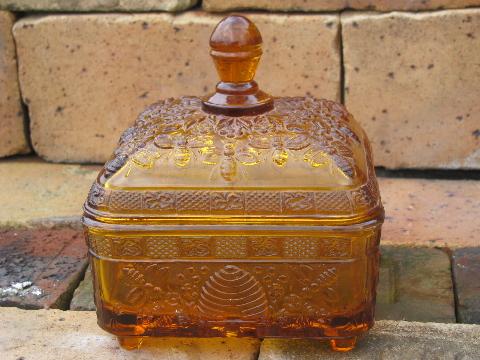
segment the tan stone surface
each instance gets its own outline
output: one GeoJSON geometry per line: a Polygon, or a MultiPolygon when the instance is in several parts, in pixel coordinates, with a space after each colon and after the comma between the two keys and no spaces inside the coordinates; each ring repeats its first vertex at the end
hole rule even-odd
{"type": "MultiPolygon", "coordinates": [[[[22,93],[30,111],[33,147],[43,158],[55,161],[84,161],[103,162],[108,158],[122,130],[126,128],[143,108],[161,98],[184,95],[201,95],[212,91],[218,79],[209,56],[208,39],[215,25],[223,17],[199,12],[191,12],[176,16],[167,14],[105,15],[59,15],[23,18],[13,27],[18,48],[22,93]]],[[[255,21],[263,35],[264,53],[259,67],[257,79],[261,87],[274,95],[303,95],[310,93],[319,97],[338,99],[340,90],[339,19],[337,15],[284,15],[250,14],[250,18],[255,21]]]]}
{"type": "MultiPolygon", "coordinates": [[[[50,310],[21,310],[14,308],[0,308],[0,351],[4,360],[33,359],[39,360],[56,358],[68,360],[105,359],[145,359],[158,358],[171,360],[176,359],[257,359],[259,342],[255,340],[230,338],[196,339],[178,339],[170,338],[147,341],[142,349],[128,352],[119,348],[114,337],[106,333],[97,326],[95,312],[85,312],[50,310]]],[[[317,341],[268,339],[263,341],[259,358],[263,360],[272,359],[366,359],[474,359],[480,357],[480,325],[475,325],[379,321],[367,336],[358,345],[357,349],[348,354],[332,353],[325,344],[317,341]]]]}
{"type": "Polygon", "coordinates": [[[235,10],[243,10],[248,9],[276,11],[330,11],[342,9],[345,5],[345,0],[265,0],[202,0],[202,6],[204,10],[214,12],[221,12],[235,10]]]}
{"type": "Polygon", "coordinates": [[[20,94],[18,85],[17,66],[14,40],[11,32],[15,19],[12,13],[0,11],[0,157],[29,152],[29,148],[25,134],[23,112],[21,107],[20,94]]]}
{"type": "Polygon", "coordinates": [[[259,360],[282,360],[299,359],[306,360],[329,359],[368,360],[407,360],[460,359],[478,359],[480,355],[480,325],[474,325],[430,323],[379,321],[365,338],[361,339],[353,351],[346,353],[332,353],[325,343],[314,341],[300,340],[266,339],[262,343],[259,360]]]}
{"type": "Polygon", "coordinates": [[[0,308],[0,351],[3,360],[33,359],[38,360],[49,360],[53,358],[65,360],[132,359],[166,359],[171,360],[192,359],[212,360],[216,359],[227,360],[256,359],[260,344],[258,340],[249,339],[219,338],[205,339],[167,338],[155,340],[146,340],[141,350],[129,351],[119,348],[115,337],[100,329],[96,323],[96,317],[95,312],[86,311],[32,310],[27,311],[14,308],[0,308]]]}
{"type": "Polygon", "coordinates": [[[386,245],[405,245],[463,247],[461,246],[480,246],[480,216],[480,181],[443,180],[405,179],[380,178],[379,182],[382,199],[385,209],[386,217],[382,232],[381,244],[386,245]]]}
{"type": "Polygon", "coordinates": [[[55,0],[0,0],[0,9],[7,9],[15,11],[71,11],[75,12],[94,11],[102,12],[111,11],[181,11],[190,8],[196,4],[198,0],[85,0],[77,1],[55,0]]]}
{"type": "Polygon", "coordinates": [[[343,41],[345,72],[345,100],[348,108],[365,128],[372,142],[376,165],[392,168],[480,168],[480,68],[478,60],[480,56],[480,9],[425,13],[396,13],[384,14],[362,13],[342,16],[343,41]]]}
{"type": "Polygon", "coordinates": [[[219,12],[233,10],[254,9],[274,11],[329,11],[345,9],[364,9],[382,11],[402,10],[405,11],[457,8],[461,8],[480,5],[480,0],[203,0],[202,3],[204,9],[208,11],[219,12]]]}
{"type": "Polygon", "coordinates": [[[100,169],[96,166],[89,166],[49,164],[33,157],[28,157],[20,160],[9,159],[0,161],[0,198],[2,202],[0,209],[0,227],[26,225],[36,223],[42,223],[47,224],[58,220],[59,222],[72,220],[77,222],[82,213],[82,207],[91,185],[100,169]]]}

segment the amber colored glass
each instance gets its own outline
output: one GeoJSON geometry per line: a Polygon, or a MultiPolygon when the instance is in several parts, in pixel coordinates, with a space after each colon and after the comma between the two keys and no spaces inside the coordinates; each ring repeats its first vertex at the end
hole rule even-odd
{"type": "Polygon", "coordinates": [[[284,337],[328,340],[335,351],[347,351],[353,348],[357,339],[373,325],[378,265],[378,249],[383,213],[368,140],[364,132],[342,105],[310,97],[272,98],[259,90],[253,78],[261,52],[261,37],[255,26],[243,16],[229,16],[216,27],[209,43],[221,80],[212,96],[203,99],[188,97],[159,101],[140,114],[133,126],[125,131],[112,159],[106,164],[93,185],[86,203],[83,220],[93,273],[98,322],[103,329],[117,336],[122,346],[129,349],[138,348],[145,337],[169,336],[190,337],[284,337]]]}
{"type": "Polygon", "coordinates": [[[215,93],[203,101],[203,109],[208,112],[233,116],[243,116],[263,113],[273,108],[273,99],[267,94],[260,90],[257,83],[253,80],[262,52],[261,46],[262,38],[256,26],[249,20],[242,16],[229,16],[221,21],[214,30],[210,40],[211,54],[221,81],[217,84],[215,93]]]}

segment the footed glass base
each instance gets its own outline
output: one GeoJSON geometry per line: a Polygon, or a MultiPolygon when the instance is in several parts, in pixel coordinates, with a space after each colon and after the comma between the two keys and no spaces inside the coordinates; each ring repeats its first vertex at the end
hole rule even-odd
{"type": "MultiPolygon", "coordinates": [[[[357,337],[348,337],[350,338],[338,339],[333,339],[329,340],[331,349],[337,352],[346,352],[350,351],[355,348],[357,337]]],[[[117,336],[118,343],[123,349],[128,350],[135,350],[141,348],[144,341],[145,337],[141,336],[117,336]]],[[[318,341],[325,341],[325,339],[321,339],[318,341]]]]}
{"type": "Polygon", "coordinates": [[[340,339],[331,339],[330,342],[331,349],[338,352],[347,352],[351,350],[355,347],[356,343],[357,337],[348,337],[350,338],[340,339]]]}
{"type": "Polygon", "coordinates": [[[143,343],[144,337],[138,336],[117,336],[117,340],[118,340],[120,346],[124,349],[128,350],[132,350],[139,349],[143,343]]]}

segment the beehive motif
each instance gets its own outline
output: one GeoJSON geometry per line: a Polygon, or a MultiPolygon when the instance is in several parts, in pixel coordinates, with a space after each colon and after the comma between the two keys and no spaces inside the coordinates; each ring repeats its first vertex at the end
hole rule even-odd
{"type": "Polygon", "coordinates": [[[149,107],[123,135],[114,156],[99,175],[90,192],[83,217],[94,277],[98,325],[119,337],[120,344],[133,348],[140,345],[143,337],[158,336],[204,337],[274,337],[328,339],[337,351],[353,349],[356,339],[373,325],[376,281],[378,274],[378,244],[383,213],[368,140],[360,126],[340,103],[312,98],[273,98],[259,89],[253,78],[261,53],[261,37],[254,24],[240,16],[230,16],[221,22],[212,36],[212,55],[221,76],[214,95],[203,99],[192,97],[163,100],[149,107]]]}
{"type": "Polygon", "coordinates": [[[232,318],[251,320],[265,317],[267,313],[267,298],[264,290],[259,282],[248,272],[233,265],[227,265],[215,273],[207,280],[202,288],[199,304],[201,312],[211,318],[223,319],[232,318]]]}

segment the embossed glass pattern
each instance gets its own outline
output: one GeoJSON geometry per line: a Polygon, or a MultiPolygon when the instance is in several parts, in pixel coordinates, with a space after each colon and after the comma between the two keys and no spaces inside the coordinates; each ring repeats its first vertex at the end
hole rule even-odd
{"type": "Polygon", "coordinates": [[[99,326],[117,336],[125,348],[137,348],[145,336],[219,336],[298,337],[330,340],[333,349],[343,352],[354,347],[356,338],[373,326],[376,282],[378,275],[378,247],[383,214],[368,138],[344,106],[331,101],[312,98],[273,98],[259,89],[253,78],[261,53],[261,35],[249,20],[240,16],[230,16],[220,22],[211,38],[212,53],[221,79],[214,94],[204,99],[189,97],[159,101],[140,114],[133,126],[124,132],[112,159],[106,163],[92,187],[86,203],[83,220],[94,277],[95,297],[99,326]]]}

